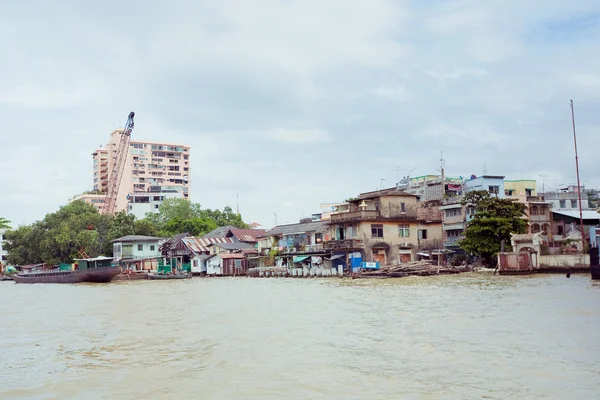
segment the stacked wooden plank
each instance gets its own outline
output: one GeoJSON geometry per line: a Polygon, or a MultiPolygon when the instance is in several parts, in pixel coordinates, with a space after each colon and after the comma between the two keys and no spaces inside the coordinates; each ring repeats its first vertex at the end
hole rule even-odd
{"type": "Polygon", "coordinates": [[[363,271],[360,276],[369,277],[392,277],[415,276],[423,276],[443,274],[453,274],[461,272],[460,269],[449,266],[438,266],[428,260],[424,260],[407,263],[394,264],[383,266],[378,270],[372,271],[363,271]]]}

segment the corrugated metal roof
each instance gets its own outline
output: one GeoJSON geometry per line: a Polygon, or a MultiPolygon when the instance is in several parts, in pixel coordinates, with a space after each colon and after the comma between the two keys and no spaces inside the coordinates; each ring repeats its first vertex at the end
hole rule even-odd
{"type": "MultiPolygon", "coordinates": [[[[591,220],[600,219],[600,213],[599,213],[594,210],[582,210],[582,215],[584,220],[591,220]]],[[[578,210],[568,211],[553,211],[555,210],[551,211],[556,214],[578,219],[580,218],[578,210]]]]}
{"type": "Polygon", "coordinates": [[[233,243],[233,240],[230,238],[199,238],[191,236],[187,236],[189,237],[182,238],[182,240],[188,248],[190,250],[197,254],[209,252],[208,246],[212,244],[220,244],[233,243]]]}
{"type": "Polygon", "coordinates": [[[113,240],[113,242],[124,242],[129,241],[136,242],[149,241],[153,241],[162,240],[162,238],[156,237],[147,236],[139,235],[128,235],[113,240]]]}
{"type": "Polygon", "coordinates": [[[216,243],[215,245],[227,250],[254,250],[256,249],[254,245],[252,245],[245,243],[237,242],[234,242],[230,243],[216,243]]]}
{"type": "Polygon", "coordinates": [[[219,257],[223,259],[242,259],[246,256],[240,253],[221,253],[223,254],[218,254],[219,257]]]}
{"type": "Polygon", "coordinates": [[[299,234],[309,232],[324,232],[329,224],[329,221],[313,221],[313,222],[290,224],[277,226],[268,231],[263,235],[264,237],[275,236],[279,236],[295,234],[299,234]]]}
{"type": "Polygon", "coordinates": [[[245,229],[237,228],[233,226],[225,226],[223,227],[219,227],[203,236],[205,238],[221,238],[233,236],[239,241],[246,242],[257,242],[257,238],[267,231],[263,229],[245,229]]]}

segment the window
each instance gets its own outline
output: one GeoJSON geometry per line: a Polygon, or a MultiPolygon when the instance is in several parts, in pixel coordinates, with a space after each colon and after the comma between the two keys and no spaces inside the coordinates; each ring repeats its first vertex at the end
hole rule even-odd
{"type": "Polygon", "coordinates": [[[533,206],[531,212],[532,215],[538,215],[538,208],[537,206],[533,206]]]}
{"type": "Polygon", "coordinates": [[[515,192],[514,190],[508,189],[509,190],[505,190],[505,195],[508,196],[513,196],[515,192]]]}
{"type": "Polygon", "coordinates": [[[139,251],[143,251],[143,244],[138,244],[137,246],[137,250],[139,251]]]}
{"type": "Polygon", "coordinates": [[[560,200],[559,208],[566,208],[566,200],[560,200]]]}
{"type": "Polygon", "coordinates": [[[193,267],[198,267],[198,260],[193,260],[193,267]]]}
{"type": "Polygon", "coordinates": [[[383,225],[381,224],[372,224],[371,227],[372,237],[375,238],[382,238],[384,237],[383,230],[383,225]]]}
{"type": "Polygon", "coordinates": [[[347,237],[356,237],[357,235],[357,227],[355,226],[350,226],[348,227],[347,228],[347,237]]]}
{"type": "Polygon", "coordinates": [[[401,237],[410,237],[410,225],[406,224],[399,224],[398,227],[398,236],[401,237]]]}
{"type": "Polygon", "coordinates": [[[154,245],[150,245],[150,251],[154,251],[155,250],[155,246],[154,245]]]}
{"type": "Polygon", "coordinates": [[[576,200],[571,200],[571,208],[577,208],[578,206],[578,201],[576,200]]]}
{"type": "Polygon", "coordinates": [[[406,212],[406,205],[403,201],[401,204],[400,202],[400,208],[401,212],[406,212]]]}
{"type": "Polygon", "coordinates": [[[526,195],[527,197],[531,197],[532,195],[533,190],[531,189],[525,189],[526,195]]]}
{"type": "Polygon", "coordinates": [[[422,229],[418,230],[418,238],[421,239],[427,239],[427,229],[422,229]]]}
{"type": "Polygon", "coordinates": [[[445,216],[448,217],[458,216],[462,215],[462,210],[460,209],[448,209],[450,210],[445,210],[445,216]]]}
{"type": "Polygon", "coordinates": [[[499,192],[499,186],[495,185],[496,186],[488,186],[490,195],[491,194],[496,194],[496,196],[499,192]]]}
{"type": "Polygon", "coordinates": [[[557,228],[557,234],[559,235],[563,235],[564,233],[564,227],[559,225],[557,228]]]}
{"type": "Polygon", "coordinates": [[[242,268],[242,260],[236,259],[235,262],[235,268],[239,268],[238,269],[242,268]]]}

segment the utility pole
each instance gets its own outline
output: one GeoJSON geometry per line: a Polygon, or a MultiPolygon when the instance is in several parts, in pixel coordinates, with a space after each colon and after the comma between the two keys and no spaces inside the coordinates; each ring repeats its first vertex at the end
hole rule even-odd
{"type": "Polygon", "coordinates": [[[583,221],[582,210],[582,206],[581,191],[579,170],[578,161],[578,156],[576,136],[575,122],[574,109],[574,104],[572,98],[570,101],[573,133],[574,139],[575,158],[576,166],[577,185],[578,195],[579,211],[580,219],[580,225],[582,240],[582,250],[585,254],[585,234],[583,221]]]}
{"type": "Polygon", "coordinates": [[[445,181],[444,166],[445,161],[443,158],[443,151],[441,151],[440,160],[441,169],[440,167],[441,176],[441,183],[442,195],[442,199],[445,199],[446,195],[445,185],[445,181]]]}

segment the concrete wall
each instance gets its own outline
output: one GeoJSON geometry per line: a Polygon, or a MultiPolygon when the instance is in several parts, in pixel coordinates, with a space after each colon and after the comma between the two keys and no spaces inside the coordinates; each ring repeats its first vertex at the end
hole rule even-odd
{"type": "Polygon", "coordinates": [[[569,270],[569,268],[576,270],[589,270],[590,262],[590,258],[588,254],[576,254],[572,255],[546,255],[540,256],[540,264],[539,269],[542,271],[553,272],[551,271],[561,272],[569,270]]]}

